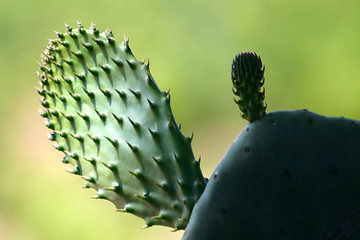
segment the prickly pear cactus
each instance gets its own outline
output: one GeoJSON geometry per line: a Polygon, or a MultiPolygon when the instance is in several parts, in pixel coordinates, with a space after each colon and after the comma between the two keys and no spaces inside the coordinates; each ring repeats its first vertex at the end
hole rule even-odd
{"type": "Polygon", "coordinates": [[[208,182],[203,176],[191,148],[191,139],[183,136],[171,112],[169,93],[160,91],[149,72],[149,63],[139,62],[131,52],[127,39],[123,42],[118,42],[109,29],[103,34],[93,25],[87,30],[80,23],[76,29],[67,26],[66,33],[57,33],[57,38],[50,41],[42,55],[39,74],[40,84],[38,90],[43,108],[41,112],[45,124],[50,130],[49,139],[55,142],[54,147],[65,154],[63,162],[70,165],[69,172],[85,179],[85,188],[93,188],[98,192],[93,198],[106,199],[114,203],[118,211],[131,213],[144,219],[147,226],[158,225],[170,226],[176,229],[186,229],[182,240],[273,240],[289,239],[293,240],[314,239],[327,240],[360,239],[360,122],[353,119],[326,117],[304,110],[285,111],[265,113],[264,69],[260,57],[251,53],[238,54],[233,62],[231,75],[236,102],[242,113],[242,117],[250,122],[240,134],[215,170],[208,182]]]}
{"type": "Polygon", "coordinates": [[[265,114],[263,79],[264,70],[260,58],[254,54],[245,53],[235,57],[233,62],[232,77],[235,95],[240,98],[236,102],[243,113],[243,117],[250,122],[237,138],[213,173],[199,201],[195,206],[188,226],[182,240],[245,240],[284,239],[293,240],[314,239],[329,240],[360,239],[360,122],[352,119],[326,117],[304,110],[274,112],[265,114]]]}
{"type": "Polygon", "coordinates": [[[84,188],[93,188],[98,192],[93,198],[106,199],[114,203],[118,211],[131,213],[144,219],[147,226],[158,225],[170,226],[176,229],[185,229],[194,205],[205,188],[206,183],[191,149],[191,139],[183,136],[171,112],[169,93],[160,91],[149,72],[149,63],[139,62],[131,52],[127,39],[123,42],[116,40],[111,31],[101,32],[93,25],[87,30],[79,23],[78,27],[73,29],[68,25],[65,33],[57,32],[57,38],[50,41],[42,55],[39,74],[40,84],[38,90],[43,108],[41,112],[45,124],[51,131],[49,137],[56,149],[64,153],[65,157],[62,161],[70,166],[68,172],[82,177],[85,181],[84,188]]]}

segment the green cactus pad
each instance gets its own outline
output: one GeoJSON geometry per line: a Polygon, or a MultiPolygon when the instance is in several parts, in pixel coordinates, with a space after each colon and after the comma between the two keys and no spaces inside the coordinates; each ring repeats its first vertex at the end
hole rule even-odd
{"type": "Polygon", "coordinates": [[[191,219],[182,240],[260,240],[267,239],[271,240],[288,239],[295,240],[314,239],[323,240],[360,239],[360,121],[343,118],[329,118],[304,110],[270,113],[258,120],[248,124],[232,145],[221,162],[214,171],[201,198],[194,208],[191,219]]]}
{"type": "Polygon", "coordinates": [[[170,106],[169,93],[160,91],[149,72],[149,64],[137,60],[131,52],[127,38],[123,43],[116,40],[110,30],[102,33],[93,25],[87,30],[80,23],[76,29],[67,25],[66,33],[57,33],[57,38],[50,41],[42,55],[39,74],[40,84],[38,90],[44,110],[40,113],[45,119],[44,123],[51,131],[49,138],[54,142],[54,147],[65,154],[63,162],[71,166],[68,171],[85,179],[85,188],[94,188],[98,193],[93,198],[106,199],[114,203],[118,211],[131,213],[144,219],[147,226],[158,225],[170,226],[176,229],[185,229],[194,205],[205,188],[206,183],[191,148],[191,138],[184,137],[174,119],[170,106]]]}

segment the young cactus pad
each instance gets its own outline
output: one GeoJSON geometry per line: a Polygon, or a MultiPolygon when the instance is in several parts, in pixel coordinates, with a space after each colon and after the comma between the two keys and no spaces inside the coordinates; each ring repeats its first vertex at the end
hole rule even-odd
{"type": "Polygon", "coordinates": [[[213,173],[199,201],[195,206],[188,226],[182,240],[266,240],[301,240],[308,239],[327,240],[360,239],[360,121],[343,118],[325,117],[306,110],[282,111],[265,114],[262,95],[259,91],[260,85],[254,84],[254,79],[262,80],[261,61],[256,55],[246,53],[237,56],[233,63],[232,79],[236,89],[235,94],[240,96],[238,103],[249,123],[237,138],[213,173]],[[247,89],[253,89],[253,95],[247,93],[247,89]],[[250,66],[249,70],[244,70],[243,66],[250,66]],[[241,78],[236,77],[240,71],[241,78]],[[242,81],[237,84],[234,79],[242,81]]]}
{"type": "Polygon", "coordinates": [[[191,145],[192,138],[183,137],[171,111],[169,93],[160,91],[149,72],[149,63],[139,62],[133,55],[129,47],[128,40],[121,42],[115,39],[111,31],[101,32],[93,25],[87,30],[79,23],[77,28],[66,27],[66,33],[57,33],[57,38],[50,41],[41,57],[39,77],[40,83],[38,90],[43,108],[41,114],[45,119],[44,123],[51,131],[49,138],[55,142],[54,147],[65,154],[63,162],[70,165],[69,172],[82,177],[85,181],[84,188],[94,188],[97,192],[94,198],[111,200],[119,211],[131,213],[144,219],[147,226],[158,225],[170,226],[176,229],[185,229],[194,205],[205,188],[206,182],[200,170],[199,162],[195,160],[191,145]]]}

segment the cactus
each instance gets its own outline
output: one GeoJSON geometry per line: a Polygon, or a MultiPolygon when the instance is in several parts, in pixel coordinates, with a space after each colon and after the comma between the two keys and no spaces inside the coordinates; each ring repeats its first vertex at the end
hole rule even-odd
{"type": "Polygon", "coordinates": [[[227,240],[268,239],[360,239],[360,198],[358,176],[360,169],[360,121],[345,118],[325,117],[306,110],[281,111],[266,113],[264,82],[264,68],[259,56],[252,53],[237,54],[233,62],[231,76],[235,101],[242,113],[242,117],[249,121],[214,171],[209,180],[203,177],[199,164],[194,157],[191,146],[192,137],[184,137],[171,112],[169,92],[160,91],[150,73],[148,62],[139,62],[131,52],[128,41],[118,42],[110,30],[102,33],[93,25],[87,30],[79,23],[76,29],[67,25],[66,33],[56,33],[58,38],[51,40],[41,56],[38,91],[43,109],[41,113],[45,124],[50,130],[49,139],[55,142],[54,147],[64,153],[63,162],[71,166],[67,171],[83,178],[85,182],[84,188],[94,188],[98,193],[93,197],[112,201],[118,211],[131,213],[145,220],[146,226],[158,225],[169,226],[175,230],[186,229],[182,240],[202,240],[223,239],[227,240]]]}
{"type": "Polygon", "coordinates": [[[57,38],[50,41],[42,55],[39,74],[40,82],[38,92],[41,96],[41,103],[45,110],[40,113],[45,119],[45,124],[51,131],[50,140],[55,141],[54,147],[65,154],[63,162],[72,165],[68,172],[81,176],[85,181],[84,188],[94,188],[98,193],[92,198],[107,199],[114,203],[118,211],[131,213],[144,219],[147,226],[158,225],[170,226],[176,230],[185,228],[194,205],[205,188],[205,181],[191,148],[191,137],[186,138],[182,134],[171,112],[169,92],[161,92],[154,81],[149,70],[149,63],[140,62],[135,58],[130,49],[128,39],[123,42],[116,41],[110,29],[103,34],[93,25],[87,30],[80,23],[75,30],[67,25],[66,33],[57,33],[57,38]]]}

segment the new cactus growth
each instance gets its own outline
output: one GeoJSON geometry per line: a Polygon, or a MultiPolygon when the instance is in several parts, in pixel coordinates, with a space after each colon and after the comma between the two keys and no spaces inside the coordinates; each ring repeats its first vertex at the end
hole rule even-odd
{"type": "Polygon", "coordinates": [[[85,181],[84,188],[93,188],[98,192],[93,198],[106,199],[114,203],[118,211],[131,213],[144,219],[147,226],[162,225],[185,230],[183,240],[309,239],[360,239],[360,194],[359,190],[360,156],[360,122],[356,120],[321,116],[306,110],[285,111],[266,113],[264,82],[264,68],[260,58],[254,53],[237,54],[233,62],[231,76],[235,101],[242,112],[242,116],[250,122],[240,134],[223,158],[208,181],[203,176],[191,148],[191,137],[183,137],[171,111],[169,93],[160,91],[150,73],[148,63],[138,61],[132,53],[126,38],[124,42],[117,41],[110,30],[102,33],[93,25],[87,30],[79,23],[77,28],[68,27],[65,33],[57,33],[57,39],[51,40],[42,55],[39,76],[40,82],[38,90],[43,108],[41,112],[45,124],[50,130],[49,139],[55,142],[54,147],[65,154],[63,162],[70,165],[69,172],[81,176],[85,181]]]}

